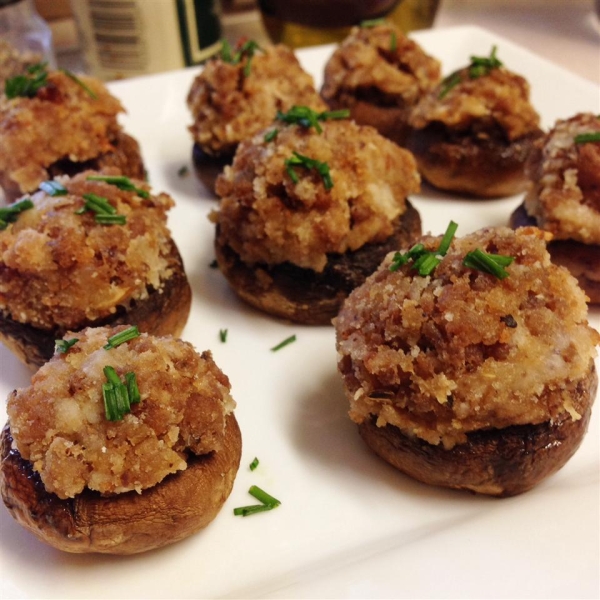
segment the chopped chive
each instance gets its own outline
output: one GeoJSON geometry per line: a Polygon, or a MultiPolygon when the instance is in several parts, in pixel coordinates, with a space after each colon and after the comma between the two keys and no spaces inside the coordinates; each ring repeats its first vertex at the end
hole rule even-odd
{"type": "Polygon", "coordinates": [[[469,76],[472,80],[488,74],[495,69],[503,66],[503,64],[496,56],[497,47],[494,45],[492,48],[491,53],[489,57],[483,57],[471,56],[471,63],[468,68],[469,76]]]}
{"type": "Polygon", "coordinates": [[[86,179],[90,181],[101,181],[115,186],[122,191],[129,191],[134,192],[143,199],[147,199],[151,196],[149,192],[135,186],[129,178],[125,176],[88,176],[86,179]]]}
{"type": "Polygon", "coordinates": [[[230,43],[223,39],[221,46],[220,58],[225,62],[235,65],[239,64],[245,57],[247,60],[243,68],[243,73],[245,77],[249,77],[251,70],[251,62],[254,55],[257,50],[262,50],[258,43],[252,40],[249,40],[242,45],[238,51],[234,53],[230,43]]]}
{"type": "Polygon", "coordinates": [[[96,214],[94,218],[97,223],[105,225],[114,225],[112,224],[125,225],[126,223],[126,217],[127,216],[123,215],[96,214]]]}
{"type": "Polygon", "coordinates": [[[66,69],[59,69],[67,76],[84,90],[92,99],[97,100],[98,98],[97,94],[86,84],[79,78],[73,73],[66,69]]]}
{"type": "Polygon", "coordinates": [[[104,347],[104,349],[111,349],[116,347],[141,335],[137,326],[130,326],[130,327],[108,338],[107,343],[104,347]]]}
{"type": "Polygon", "coordinates": [[[252,505],[234,508],[232,513],[236,516],[248,516],[254,514],[271,510],[277,507],[275,505],[260,504],[258,505],[252,505]]]}
{"type": "Polygon", "coordinates": [[[413,267],[421,276],[427,276],[431,274],[441,261],[442,260],[432,253],[425,253],[414,262],[413,267]]]}
{"type": "Polygon", "coordinates": [[[328,192],[333,186],[333,181],[330,174],[330,170],[328,164],[306,156],[294,151],[293,156],[285,160],[284,163],[288,174],[294,183],[298,183],[299,179],[298,174],[294,171],[294,167],[302,167],[311,170],[316,170],[321,177],[325,188],[328,192]]]}
{"type": "Polygon", "coordinates": [[[183,165],[178,169],[177,173],[179,177],[186,177],[189,173],[189,169],[187,165],[183,165]]]}
{"type": "Polygon", "coordinates": [[[579,134],[574,137],[574,142],[577,144],[587,143],[594,142],[600,142],[600,132],[591,132],[579,134]]]}
{"type": "Polygon", "coordinates": [[[473,251],[467,253],[463,261],[465,267],[481,271],[493,275],[499,279],[504,279],[510,275],[504,268],[513,262],[514,258],[508,256],[489,254],[478,248],[473,251]]]}
{"type": "Polygon", "coordinates": [[[278,111],[276,119],[289,124],[295,124],[300,125],[306,128],[314,127],[317,133],[322,133],[322,129],[319,123],[320,121],[346,119],[351,115],[349,109],[342,109],[331,111],[326,111],[318,112],[307,106],[299,105],[295,105],[290,110],[285,113],[278,111]]]}
{"type": "Polygon", "coordinates": [[[278,133],[278,129],[272,129],[264,135],[264,140],[267,144],[268,143],[272,141],[277,137],[278,133]]]}
{"type": "Polygon", "coordinates": [[[59,353],[66,353],[75,343],[79,341],[78,338],[74,338],[67,340],[64,339],[55,340],[55,351],[59,353]]]}
{"type": "Polygon", "coordinates": [[[126,384],[122,382],[115,370],[112,366],[108,365],[102,369],[108,381],[102,385],[102,389],[106,418],[111,421],[121,420],[127,413],[131,412],[131,405],[140,402],[140,396],[135,375],[132,371],[125,374],[126,384]]]}
{"type": "Polygon", "coordinates": [[[47,194],[52,197],[56,196],[60,196],[67,195],[68,191],[62,184],[57,181],[53,180],[48,180],[50,181],[45,181],[39,184],[39,188],[47,194]]]}
{"type": "Polygon", "coordinates": [[[4,207],[0,207],[0,230],[6,228],[9,223],[13,223],[18,219],[19,214],[34,207],[33,201],[27,198],[4,207]]]}
{"type": "Polygon", "coordinates": [[[17,97],[26,97],[31,98],[35,97],[39,89],[47,85],[47,78],[48,74],[46,61],[31,66],[26,69],[26,74],[16,76],[6,80],[4,93],[8,99],[13,99],[17,97]]]}
{"type": "Polygon", "coordinates": [[[77,215],[87,211],[92,211],[98,214],[116,214],[116,209],[109,203],[107,198],[91,193],[82,194],[82,198],[86,201],[83,207],[77,211],[77,215]]]}
{"type": "Polygon", "coordinates": [[[437,250],[433,251],[427,251],[422,243],[417,243],[405,253],[396,252],[393,256],[389,271],[396,271],[402,266],[413,260],[411,268],[415,270],[422,276],[429,276],[433,271],[441,262],[441,257],[445,256],[449,249],[457,229],[458,225],[451,220],[437,250]]]}
{"type": "Polygon", "coordinates": [[[102,383],[102,392],[104,404],[105,412],[106,419],[110,421],[115,421],[121,418],[118,413],[116,395],[114,389],[114,385],[111,383],[102,383]]]}
{"type": "Polygon", "coordinates": [[[248,491],[250,495],[251,495],[264,504],[273,506],[277,506],[281,504],[281,502],[257,486],[253,484],[248,491]]]}
{"type": "Polygon", "coordinates": [[[126,385],[130,404],[136,404],[141,401],[141,397],[138,386],[136,376],[134,372],[127,372],[125,375],[126,385]]]}
{"type": "Polygon", "coordinates": [[[451,220],[439,246],[437,252],[437,254],[444,256],[448,251],[453,238],[458,228],[458,224],[451,220]]]}
{"type": "Polygon", "coordinates": [[[440,87],[440,91],[438,95],[438,99],[442,99],[455,87],[461,82],[461,77],[459,72],[454,72],[447,77],[443,80],[440,87]]]}
{"type": "Polygon", "coordinates": [[[397,38],[396,34],[393,30],[391,33],[390,48],[390,52],[396,52],[397,48],[397,38]]]}
{"type": "Polygon", "coordinates": [[[117,385],[121,383],[121,381],[115,369],[111,366],[105,366],[103,370],[103,371],[109,383],[112,383],[113,385],[117,385]]]}
{"type": "Polygon", "coordinates": [[[252,461],[249,466],[250,470],[253,471],[258,467],[259,463],[259,461],[257,457],[255,457],[252,461]]]}
{"type": "Polygon", "coordinates": [[[359,23],[360,28],[369,28],[384,24],[385,22],[385,18],[377,18],[373,19],[370,19],[364,20],[359,23]]]}
{"type": "Polygon", "coordinates": [[[296,335],[292,335],[285,339],[281,342],[275,346],[270,349],[273,352],[277,351],[290,344],[296,341],[296,335]]]}
{"type": "Polygon", "coordinates": [[[226,329],[220,329],[219,332],[219,337],[221,342],[224,343],[227,341],[228,330],[226,329]]]}

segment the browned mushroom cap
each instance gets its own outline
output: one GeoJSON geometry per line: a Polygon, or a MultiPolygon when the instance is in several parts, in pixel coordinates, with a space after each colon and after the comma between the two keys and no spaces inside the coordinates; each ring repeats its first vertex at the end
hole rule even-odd
{"type": "Polygon", "coordinates": [[[466,135],[460,132],[455,132],[440,124],[434,124],[421,130],[411,130],[408,135],[407,146],[415,156],[420,174],[436,188],[486,198],[492,198],[513,195],[524,191],[528,185],[524,170],[527,158],[533,147],[534,143],[542,134],[541,130],[509,143],[500,132],[492,133],[481,136],[476,134],[466,135]]]}
{"type": "MultiPolygon", "coordinates": [[[[131,303],[128,307],[119,306],[116,312],[108,317],[92,321],[83,321],[78,329],[95,326],[130,324],[136,325],[140,331],[159,336],[166,335],[179,336],[187,321],[191,306],[191,289],[186,275],[181,257],[175,244],[172,240],[167,258],[171,274],[160,290],[150,287],[146,297],[131,303]]],[[[25,363],[34,367],[39,367],[52,357],[56,340],[61,339],[70,328],[58,327],[47,329],[39,328],[27,323],[18,322],[0,312],[0,341],[4,344],[25,363]]]]}
{"type": "MultiPolygon", "coordinates": [[[[600,304],[600,244],[587,244],[574,240],[558,240],[554,239],[548,243],[548,250],[555,264],[563,266],[569,270],[573,276],[577,278],[579,284],[586,293],[591,303],[600,304]]],[[[520,204],[511,215],[509,223],[513,228],[537,225],[536,218],[527,214],[524,204],[520,204]]]]}
{"type": "Polygon", "coordinates": [[[394,233],[382,242],[366,244],[357,250],[343,254],[330,254],[325,269],[320,273],[288,263],[276,265],[246,265],[229,245],[220,244],[218,232],[215,247],[219,267],[236,293],[247,303],[267,313],[296,322],[311,325],[329,325],[349,293],[363,282],[373,272],[388,253],[410,245],[421,234],[421,221],[418,211],[407,200],[407,209],[396,222],[394,233]]]}
{"type": "Polygon", "coordinates": [[[442,445],[433,445],[417,438],[408,437],[393,425],[377,426],[375,417],[362,423],[358,426],[361,437],[376,454],[404,473],[426,484],[465,490],[494,496],[505,497],[519,494],[527,491],[563,467],[579,447],[587,430],[598,383],[596,371],[592,363],[588,376],[581,382],[567,391],[570,395],[579,397],[578,402],[582,399],[588,408],[579,420],[567,418],[554,422],[477,431],[467,435],[467,442],[446,450],[442,445]]]}
{"type": "Polygon", "coordinates": [[[17,450],[11,448],[12,440],[9,425],[5,426],[1,439],[0,489],[4,503],[17,521],[43,541],[61,550],[76,553],[94,552],[116,554],[133,554],[161,547],[180,540],[200,530],[213,520],[230,494],[239,465],[242,444],[240,431],[235,417],[231,413],[227,418],[222,451],[188,459],[188,469],[169,476],[160,483],[139,494],[135,491],[104,497],[87,489],[73,499],[62,500],[46,491],[39,477],[33,470],[30,462],[23,459],[17,450]]]}

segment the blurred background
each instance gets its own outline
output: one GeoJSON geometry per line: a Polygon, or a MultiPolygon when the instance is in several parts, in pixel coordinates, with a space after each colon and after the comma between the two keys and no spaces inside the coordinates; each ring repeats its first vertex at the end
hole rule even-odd
{"type": "MultiPolygon", "coordinates": [[[[399,0],[375,0],[367,2],[344,0],[200,0],[177,0],[178,4],[195,6],[197,13],[205,10],[207,14],[196,14],[196,18],[207,23],[204,50],[222,35],[233,44],[242,36],[264,43],[269,40],[282,41],[296,47],[334,41],[345,31],[343,20],[354,18],[347,6],[356,5],[363,11],[384,13],[405,31],[431,27],[436,28],[469,24],[477,25],[507,38],[595,83],[600,83],[600,29],[595,9],[595,0],[399,0]],[[316,19],[320,19],[320,27],[315,27],[316,19]]],[[[99,69],[97,61],[90,57],[90,47],[95,35],[90,29],[92,18],[90,7],[96,4],[95,14],[98,18],[98,5],[109,6],[122,4],[117,0],[98,2],[91,0],[35,0],[35,7],[51,27],[56,55],[60,65],[75,71],[87,71],[107,79],[136,75],[146,71],[163,70],[199,61],[178,56],[180,64],[166,63],[153,68],[139,64],[137,68],[124,69],[118,73],[99,69]]],[[[149,27],[149,20],[156,21],[158,35],[151,33],[162,60],[167,58],[169,20],[160,13],[162,5],[174,5],[176,0],[144,0],[136,3],[144,6],[144,26],[149,27]]],[[[122,21],[122,35],[131,34],[135,25],[122,21]]],[[[117,31],[109,22],[107,30],[116,35],[117,31]]]]}

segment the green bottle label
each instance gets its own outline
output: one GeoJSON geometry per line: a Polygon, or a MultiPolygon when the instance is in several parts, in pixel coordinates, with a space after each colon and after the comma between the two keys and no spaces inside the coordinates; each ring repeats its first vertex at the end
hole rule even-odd
{"type": "Polygon", "coordinates": [[[214,52],[215,45],[219,43],[221,33],[220,23],[215,0],[177,0],[177,11],[183,52],[186,66],[200,63],[214,52]]]}

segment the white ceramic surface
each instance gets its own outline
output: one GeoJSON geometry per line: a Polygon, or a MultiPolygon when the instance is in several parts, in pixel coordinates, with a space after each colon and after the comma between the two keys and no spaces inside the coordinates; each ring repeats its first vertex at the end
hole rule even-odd
{"type": "MultiPolygon", "coordinates": [[[[191,120],[184,101],[196,69],[192,69],[111,84],[111,88],[129,111],[122,124],[141,144],[154,189],[168,191],[177,201],[169,222],[184,259],[194,294],[192,313],[183,335],[200,350],[211,349],[217,363],[231,379],[244,445],[242,463],[232,494],[216,520],[204,531],[172,547],[131,558],[64,554],[40,543],[13,521],[4,507],[0,507],[0,598],[218,598],[590,598],[598,596],[600,555],[599,520],[600,475],[598,405],[594,411],[589,432],[579,451],[560,472],[527,494],[501,501],[427,487],[408,479],[369,453],[346,414],[347,407],[337,375],[333,330],[329,327],[305,327],[284,323],[250,309],[237,300],[218,271],[211,269],[213,228],[206,216],[216,205],[192,174],[180,178],[178,168],[190,164],[191,139],[186,128],[191,120]],[[233,507],[254,502],[246,490],[255,483],[283,501],[275,511],[244,518],[232,516],[233,507]],[[275,353],[268,349],[294,333],[298,341],[275,353]],[[256,455],[261,465],[252,473],[247,466],[256,455]],[[219,342],[219,329],[228,328],[227,343],[219,342]]],[[[415,34],[415,39],[443,62],[445,74],[466,63],[470,54],[487,55],[494,43],[507,67],[523,74],[531,82],[533,102],[542,115],[544,127],[578,111],[599,111],[597,87],[486,31],[471,26],[415,34]]],[[[412,200],[421,213],[425,232],[442,233],[450,219],[459,222],[461,235],[485,225],[504,224],[521,197],[489,201],[469,201],[425,189],[412,200]]],[[[28,383],[30,373],[5,349],[0,346],[0,397],[28,383]]],[[[322,66],[332,50],[331,46],[299,51],[301,61],[320,83],[322,66]]],[[[591,324],[600,329],[600,311],[590,313],[591,324]]]]}

